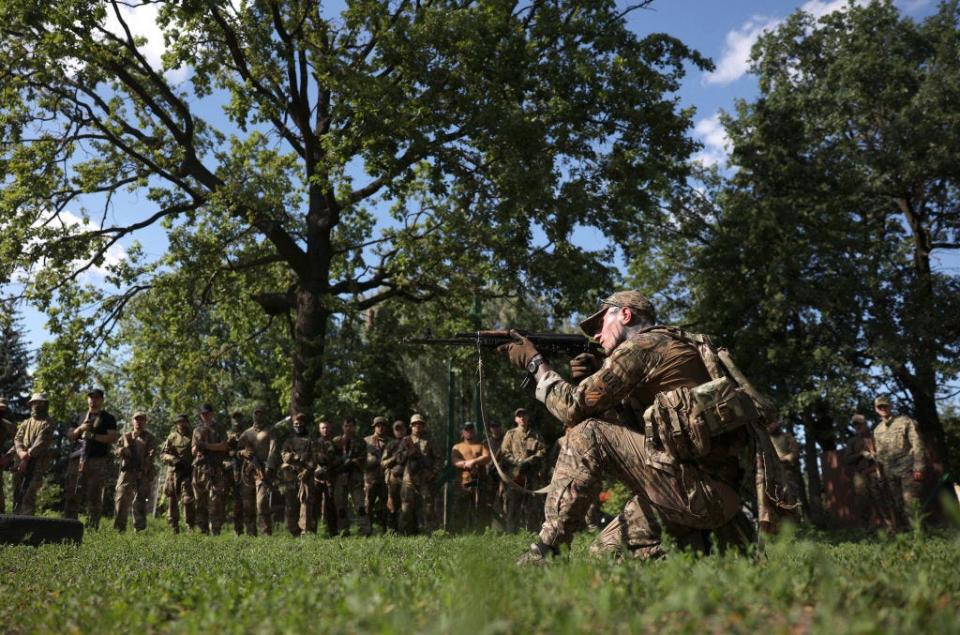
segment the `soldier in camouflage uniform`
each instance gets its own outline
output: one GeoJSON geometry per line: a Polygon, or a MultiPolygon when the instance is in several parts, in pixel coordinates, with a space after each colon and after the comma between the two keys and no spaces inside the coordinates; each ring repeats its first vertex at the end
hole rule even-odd
{"type": "Polygon", "coordinates": [[[900,521],[896,505],[891,496],[890,491],[876,458],[875,443],[863,414],[855,414],[851,419],[856,433],[849,441],[842,458],[853,472],[854,497],[854,509],[863,526],[868,526],[869,522],[875,515],[891,534],[896,532],[900,521]]]}
{"type": "Polygon", "coordinates": [[[476,430],[474,422],[465,422],[462,431],[462,441],[453,446],[451,452],[451,464],[458,471],[453,484],[454,490],[451,528],[456,532],[481,529],[487,522],[486,513],[489,508],[485,499],[484,474],[486,466],[490,461],[490,454],[486,445],[476,440],[475,436],[476,430]]]}
{"type": "Polygon", "coordinates": [[[343,422],[342,434],[334,439],[334,443],[337,447],[341,456],[341,464],[335,482],[334,494],[338,513],[338,525],[341,535],[349,535],[353,517],[351,512],[355,512],[361,534],[370,535],[370,521],[365,509],[363,490],[363,475],[366,462],[367,451],[366,442],[356,434],[356,421],[354,417],[346,417],[343,422]],[[352,509],[348,504],[348,496],[352,504],[352,509]]]}
{"type": "Polygon", "coordinates": [[[193,432],[192,440],[193,468],[193,485],[195,500],[195,515],[197,525],[202,533],[207,534],[219,535],[222,527],[224,511],[223,506],[224,481],[223,476],[223,461],[229,448],[224,435],[218,430],[214,422],[214,411],[212,406],[205,404],[201,409],[200,415],[201,423],[193,432]]]}
{"type": "Polygon", "coordinates": [[[373,434],[364,438],[367,448],[367,453],[364,474],[364,493],[365,507],[371,528],[375,520],[379,522],[385,532],[387,528],[386,506],[387,490],[384,470],[381,464],[384,450],[388,441],[386,434],[387,421],[385,417],[379,416],[373,419],[373,434]]]}
{"type": "Polygon", "coordinates": [[[315,473],[316,463],[315,443],[310,437],[308,429],[308,415],[299,412],[293,418],[292,428],[293,434],[285,440],[280,452],[282,463],[280,467],[280,477],[282,484],[285,506],[285,526],[295,538],[304,532],[317,534],[315,473]]]}
{"type": "MultiPolygon", "coordinates": [[[[794,436],[784,430],[782,425],[779,421],[771,423],[768,427],[769,434],[778,458],[783,466],[786,477],[786,484],[790,491],[793,498],[799,500],[803,483],[800,470],[800,447],[794,436]]],[[[792,520],[799,521],[799,517],[792,520]]]]}
{"type": "Polygon", "coordinates": [[[431,445],[424,435],[425,429],[425,418],[419,414],[414,414],[411,418],[411,435],[403,441],[406,456],[403,482],[401,488],[401,515],[400,522],[403,533],[409,534],[430,531],[434,519],[433,498],[431,490],[433,471],[436,463],[434,453],[431,445]]]}
{"type": "Polygon", "coordinates": [[[0,399],[0,514],[5,513],[5,501],[3,473],[12,462],[12,456],[8,452],[6,446],[13,443],[16,432],[16,425],[11,421],[6,418],[8,406],[5,400],[0,399]]]}
{"type": "Polygon", "coordinates": [[[161,452],[161,461],[168,466],[164,487],[168,502],[168,522],[175,533],[179,533],[180,503],[184,506],[185,519],[188,531],[196,527],[192,477],[192,432],[187,415],[181,414],[176,417],[175,426],[166,439],[161,452]]]}
{"type": "Polygon", "coordinates": [[[387,529],[394,532],[399,532],[399,518],[401,506],[401,494],[406,457],[404,451],[403,439],[406,438],[406,425],[404,421],[398,420],[392,424],[393,437],[386,445],[383,451],[381,462],[384,473],[387,493],[386,500],[387,515],[386,519],[387,529]]]}
{"type": "Polygon", "coordinates": [[[337,535],[338,527],[337,508],[334,494],[336,474],[341,464],[341,457],[338,447],[334,444],[333,426],[327,420],[321,420],[318,424],[318,435],[315,448],[317,465],[314,474],[316,489],[316,512],[324,521],[328,536],[337,535]]]}
{"type": "Polygon", "coordinates": [[[926,467],[926,461],[924,443],[918,432],[916,421],[905,415],[892,416],[892,401],[886,396],[880,396],[875,399],[874,407],[881,421],[873,431],[876,455],[895,502],[899,507],[904,522],[918,509],[922,499],[922,484],[926,467]]]}
{"type": "MultiPolygon", "coordinates": [[[[702,543],[704,531],[717,530],[727,536],[730,523],[741,526],[739,487],[748,475],[744,466],[758,466],[758,458],[750,439],[763,445],[763,465],[776,460],[764,429],[757,430],[753,422],[711,439],[710,449],[696,460],[682,461],[664,446],[659,447],[663,437],[647,437],[643,428],[644,414],[658,395],[679,387],[697,387],[712,380],[697,346],[664,330],[650,330],[656,322],[653,305],[639,292],[618,292],[603,301],[598,311],[580,325],[586,335],[596,337],[607,354],[601,366],[594,356],[585,353],[571,361],[572,384],[553,371],[529,340],[515,333],[515,342],[501,347],[514,365],[533,373],[537,379],[536,396],[552,414],[569,427],[565,450],[560,456],[546,497],[545,519],[536,543],[518,560],[519,565],[542,564],[583,527],[585,512],[598,494],[605,476],[611,476],[624,483],[634,495],[618,518],[611,522],[595,541],[596,551],[624,550],[639,558],[659,557],[663,552],[661,537],[667,531],[682,545],[702,543]]],[[[781,505],[782,483],[771,482],[772,494],[781,505]]]]}
{"type": "Polygon", "coordinates": [[[92,529],[98,529],[103,507],[103,501],[108,478],[112,465],[111,446],[119,438],[118,425],[115,417],[104,409],[104,391],[96,387],[87,393],[88,411],[82,423],[67,435],[74,442],[78,437],[83,439],[84,445],[79,471],[79,483],[88,516],[87,526],[92,529]]]}
{"type": "Polygon", "coordinates": [[[19,424],[14,437],[14,447],[18,459],[17,476],[14,482],[14,488],[23,492],[15,501],[14,515],[35,515],[36,494],[41,485],[47,468],[52,458],[50,449],[53,441],[54,424],[48,415],[48,399],[44,393],[34,393],[30,399],[31,417],[19,424]]]}
{"type": "Polygon", "coordinates": [[[223,464],[224,476],[225,500],[229,501],[225,506],[231,508],[235,533],[239,536],[243,534],[244,528],[243,502],[242,498],[241,485],[242,460],[238,455],[239,436],[246,428],[242,411],[237,410],[230,414],[230,426],[226,433],[226,440],[229,448],[223,464]]]}
{"type": "Polygon", "coordinates": [[[243,459],[241,475],[241,495],[243,500],[244,520],[248,535],[257,535],[257,528],[261,534],[271,535],[273,526],[271,500],[273,477],[279,464],[280,459],[276,433],[267,418],[265,408],[259,406],[254,409],[253,418],[253,425],[243,432],[238,439],[238,456],[243,459]]]}
{"type": "MultiPolygon", "coordinates": [[[[517,485],[529,490],[535,490],[542,487],[547,447],[541,434],[531,428],[528,415],[524,408],[517,408],[514,413],[516,427],[506,431],[502,445],[505,472],[509,466],[509,474],[517,485]]],[[[541,502],[537,497],[509,487],[505,493],[507,530],[512,533],[521,528],[534,532],[542,521],[542,511],[541,502]]]]}
{"type": "Polygon", "coordinates": [[[137,411],[133,417],[133,430],[122,435],[115,451],[121,462],[120,474],[115,491],[115,508],[114,527],[119,531],[125,531],[131,504],[133,505],[134,527],[135,531],[143,531],[146,527],[146,504],[152,493],[152,487],[156,474],[155,463],[158,447],[158,442],[155,436],[146,429],[147,417],[145,412],[137,411]]]}

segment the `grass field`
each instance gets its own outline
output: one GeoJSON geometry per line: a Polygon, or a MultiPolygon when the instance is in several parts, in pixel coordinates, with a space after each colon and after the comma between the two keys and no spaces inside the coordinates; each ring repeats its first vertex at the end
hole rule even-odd
{"type": "Polygon", "coordinates": [[[157,521],[143,534],[89,533],[82,546],[0,547],[0,632],[139,632],[335,632],[521,633],[746,632],[907,632],[960,633],[960,537],[954,531],[924,536],[915,533],[888,540],[871,536],[788,536],[768,546],[763,557],[675,555],[654,563],[595,561],[586,553],[590,536],[580,536],[571,552],[546,568],[517,570],[512,563],[532,537],[498,535],[401,538],[294,539],[280,535],[264,539],[170,534],[157,521]]]}

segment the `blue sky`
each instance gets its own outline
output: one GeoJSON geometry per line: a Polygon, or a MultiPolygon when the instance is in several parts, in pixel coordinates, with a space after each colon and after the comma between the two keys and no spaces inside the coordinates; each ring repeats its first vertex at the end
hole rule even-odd
{"type": "MultiPolygon", "coordinates": [[[[718,121],[720,110],[731,110],[736,99],[750,99],[756,95],[756,81],[747,71],[747,58],[751,45],[762,32],[775,26],[798,7],[819,16],[847,5],[847,0],[810,0],[800,1],[778,0],[658,0],[651,8],[633,12],[628,23],[638,33],[667,32],[714,60],[717,68],[711,73],[702,73],[695,69],[686,77],[678,96],[682,107],[696,107],[694,135],[705,146],[696,158],[707,163],[723,162],[725,137],[718,121]]],[[[125,16],[135,32],[148,38],[143,50],[149,60],[158,63],[162,50],[162,39],[154,22],[155,10],[148,8],[129,13],[125,16]]],[[[22,311],[27,329],[30,349],[34,349],[47,338],[44,315],[29,307],[23,307],[22,311]]],[[[900,0],[895,4],[906,14],[919,19],[933,12],[937,6],[933,0],[900,0]]],[[[160,256],[165,246],[163,235],[156,229],[137,236],[148,255],[160,256]]],[[[144,203],[134,195],[121,202],[124,209],[135,208],[144,203]]],[[[121,244],[108,255],[113,258],[123,258],[124,249],[121,244]]],[[[103,279],[95,272],[86,277],[94,284],[103,279]]],[[[183,70],[172,73],[172,79],[184,79],[183,70]]],[[[593,240],[588,231],[580,240],[593,240]]],[[[958,263],[943,263],[952,269],[958,263]]],[[[212,113],[211,119],[216,123],[216,114],[212,113]]],[[[331,5],[329,11],[333,12],[336,5],[331,5]]]]}

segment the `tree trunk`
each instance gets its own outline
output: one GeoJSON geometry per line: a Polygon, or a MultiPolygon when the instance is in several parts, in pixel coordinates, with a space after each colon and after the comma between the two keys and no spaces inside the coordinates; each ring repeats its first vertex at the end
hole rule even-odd
{"type": "Polygon", "coordinates": [[[803,415],[804,427],[804,468],[806,473],[807,487],[807,496],[808,512],[811,523],[817,526],[822,526],[824,521],[823,507],[821,494],[822,488],[818,464],[816,434],[812,417],[808,412],[803,415]]]}
{"type": "Polygon", "coordinates": [[[317,397],[323,369],[323,357],[328,320],[330,312],[323,308],[322,296],[319,292],[302,284],[296,295],[295,316],[292,362],[293,370],[290,414],[303,413],[312,416],[314,412],[314,403],[317,397]]]}

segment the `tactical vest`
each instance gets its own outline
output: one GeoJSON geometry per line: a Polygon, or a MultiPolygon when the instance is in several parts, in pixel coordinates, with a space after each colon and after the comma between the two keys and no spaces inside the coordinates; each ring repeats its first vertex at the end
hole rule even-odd
{"type": "Polygon", "coordinates": [[[691,387],[681,387],[658,393],[653,404],[643,412],[644,432],[649,443],[661,447],[666,454],[681,460],[694,460],[708,455],[713,447],[712,440],[753,422],[768,420],[776,414],[771,401],[756,390],[739,370],[726,349],[714,347],[708,336],[685,332],[677,327],[655,326],[642,331],[660,333],[693,346],[697,351],[710,377],[710,381],[691,387]]]}

